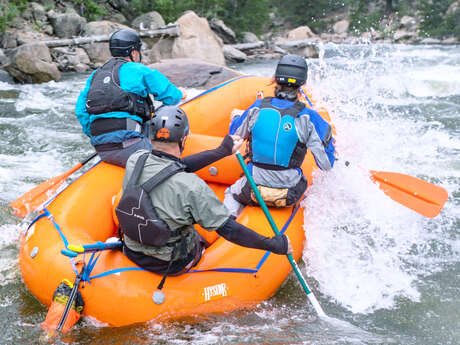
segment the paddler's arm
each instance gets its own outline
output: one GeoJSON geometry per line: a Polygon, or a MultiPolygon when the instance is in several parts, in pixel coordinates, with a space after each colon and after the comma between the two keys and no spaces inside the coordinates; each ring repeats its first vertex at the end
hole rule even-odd
{"type": "Polygon", "coordinates": [[[182,158],[181,160],[186,166],[186,172],[194,172],[199,170],[210,164],[223,158],[230,155],[238,150],[241,145],[243,141],[238,136],[234,136],[226,135],[223,140],[220,146],[215,149],[205,151],[182,158]]]}
{"type": "Polygon", "coordinates": [[[292,249],[288,237],[284,235],[278,235],[270,238],[261,235],[237,222],[230,217],[216,232],[227,240],[231,242],[245,247],[271,251],[272,253],[283,255],[292,253],[292,249]]]}

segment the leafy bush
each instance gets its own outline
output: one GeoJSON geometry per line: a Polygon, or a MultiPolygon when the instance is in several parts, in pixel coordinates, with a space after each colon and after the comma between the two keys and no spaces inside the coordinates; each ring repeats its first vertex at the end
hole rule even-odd
{"type": "Polygon", "coordinates": [[[77,7],[81,16],[84,16],[88,21],[92,21],[100,19],[100,18],[106,14],[106,10],[99,5],[99,4],[92,0],[71,0],[77,7]]]}
{"type": "Polygon", "coordinates": [[[420,28],[421,35],[427,37],[435,37],[442,38],[454,35],[459,36],[459,10],[447,17],[446,13],[449,7],[455,0],[435,0],[437,1],[420,0],[418,8],[422,16],[420,28]]]}
{"type": "Polygon", "coordinates": [[[27,0],[14,0],[8,1],[0,0],[0,32],[5,33],[7,27],[11,25],[14,19],[20,15],[26,8],[27,0]]]}

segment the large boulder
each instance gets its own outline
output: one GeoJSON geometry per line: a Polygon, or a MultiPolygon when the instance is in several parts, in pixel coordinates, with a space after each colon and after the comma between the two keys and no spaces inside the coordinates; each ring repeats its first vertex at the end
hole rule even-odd
{"type": "Polygon", "coordinates": [[[219,65],[225,65],[225,59],[222,50],[222,46],[215,34],[212,31],[207,20],[199,17],[192,11],[188,11],[176,21],[180,26],[181,33],[179,37],[175,38],[172,46],[171,57],[174,58],[192,58],[219,65]]]}
{"type": "Polygon", "coordinates": [[[200,59],[167,59],[151,65],[149,67],[157,70],[166,76],[170,81],[176,85],[189,88],[208,88],[239,75],[239,73],[231,69],[222,66],[204,62],[200,59]]]}
{"type": "Polygon", "coordinates": [[[57,81],[61,79],[61,74],[56,66],[53,62],[48,47],[43,43],[35,43],[20,46],[13,51],[10,57],[10,63],[6,66],[4,68],[9,74],[19,82],[28,83],[38,83],[47,82],[52,80],[57,81]]]}
{"type": "Polygon", "coordinates": [[[138,30],[145,30],[149,29],[150,30],[157,29],[157,28],[165,26],[165,22],[163,18],[158,12],[154,11],[153,11],[141,15],[133,20],[131,24],[132,27],[137,29],[138,30]]]}
{"type": "MultiPolygon", "coordinates": [[[[108,43],[106,42],[100,42],[98,43],[86,44],[82,46],[85,50],[89,57],[94,67],[99,67],[108,60],[111,56],[108,43]]],[[[118,23],[107,21],[95,21],[87,24],[84,29],[84,36],[91,37],[89,36],[104,35],[109,35],[116,31],[120,29],[130,29],[129,27],[118,23]]]]}
{"type": "Polygon", "coordinates": [[[65,13],[57,13],[53,11],[48,11],[48,17],[52,26],[54,30],[55,35],[61,38],[71,38],[75,36],[79,36],[82,32],[86,24],[86,19],[80,16],[73,10],[69,10],[65,13]]]}

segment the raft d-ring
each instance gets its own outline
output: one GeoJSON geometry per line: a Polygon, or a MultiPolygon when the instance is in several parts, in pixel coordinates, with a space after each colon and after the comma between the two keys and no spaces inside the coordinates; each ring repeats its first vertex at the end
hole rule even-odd
{"type": "Polygon", "coordinates": [[[212,166],[210,167],[209,168],[209,172],[212,176],[216,176],[218,173],[218,169],[216,167],[212,166]]]}
{"type": "Polygon", "coordinates": [[[162,304],[164,302],[165,298],[165,296],[163,292],[161,291],[155,291],[153,294],[152,298],[155,304],[162,304]]]}
{"type": "Polygon", "coordinates": [[[31,252],[30,255],[31,258],[35,258],[35,257],[38,253],[39,252],[39,248],[38,247],[34,247],[31,252]]]}

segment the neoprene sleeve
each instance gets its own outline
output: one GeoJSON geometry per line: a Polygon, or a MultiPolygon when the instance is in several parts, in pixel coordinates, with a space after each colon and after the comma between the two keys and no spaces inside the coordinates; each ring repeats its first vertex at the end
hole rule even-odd
{"type": "Polygon", "coordinates": [[[278,235],[270,238],[263,236],[244,226],[235,221],[231,216],[217,231],[217,233],[229,241],[236,244],[246,247],[264,250],[267,250],[279,255],[287,254],[288,244],[287,239],[285,235],[278,235]]]}
{"type": "Polygon", "coordinates": [[[194,172],[201,169],[210,164],[232,154],[233,143],[233,139],[228,135],[226,135],[223,140],[220,146],[215,149],[205,151],[185,157],[181,159],[182,163],[186,165],[186,172],[194,172]]]}

